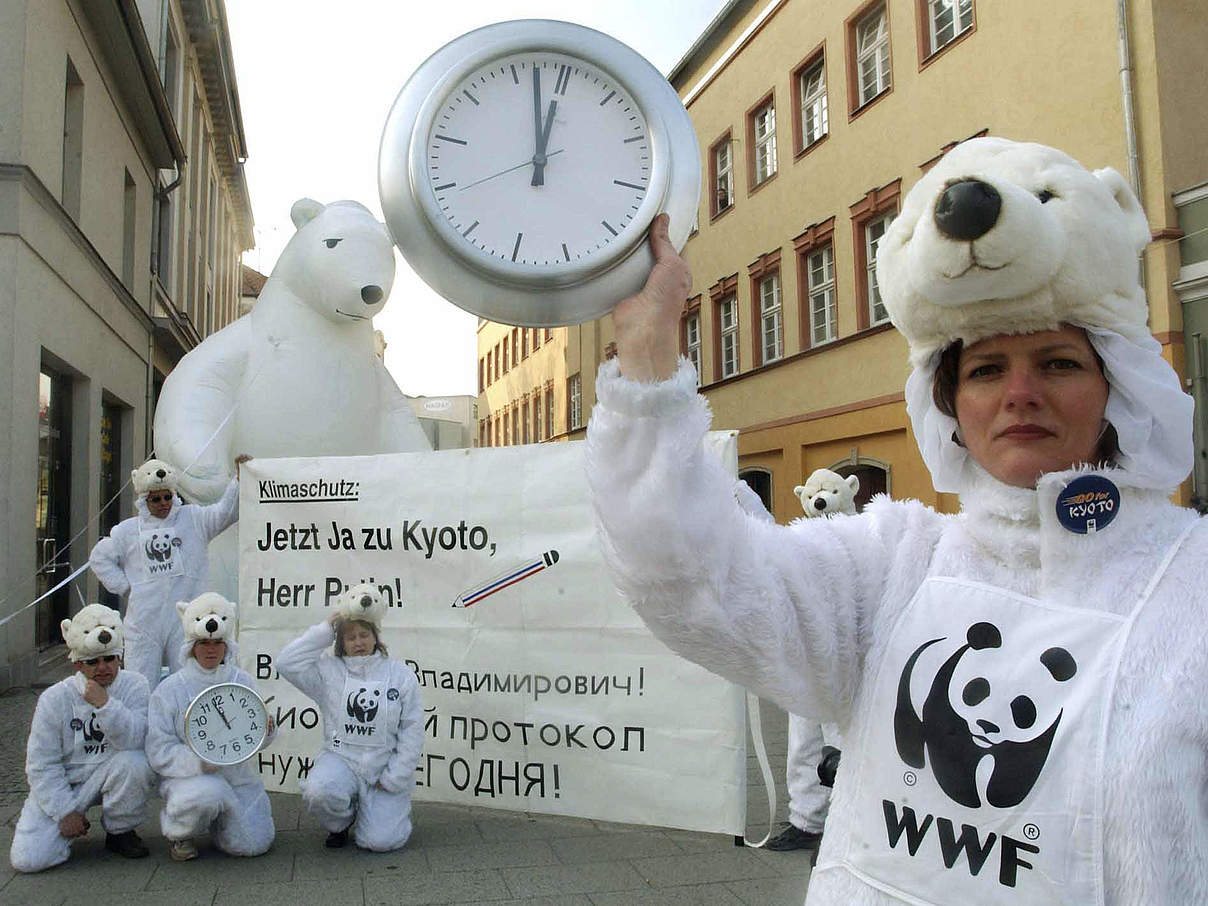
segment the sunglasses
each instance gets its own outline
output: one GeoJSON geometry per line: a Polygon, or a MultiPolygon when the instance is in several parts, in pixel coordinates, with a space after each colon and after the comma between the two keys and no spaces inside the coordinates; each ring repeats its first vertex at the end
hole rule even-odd
{"type": "Polygon", "coordinates": [[[82,663],[90,667],[95,666],[100,662],[111,663],[119,659],[119,655],[112,654],[84,660],[82,663]]]}
{"type": "Polygon", "coordinates": [[[149,503],[154,503],[169,502],[173,499],[173,495],[170,492],[166,494],[161,494],[157,495],[153,494],[148,494],[146,498],[149,503]]]}

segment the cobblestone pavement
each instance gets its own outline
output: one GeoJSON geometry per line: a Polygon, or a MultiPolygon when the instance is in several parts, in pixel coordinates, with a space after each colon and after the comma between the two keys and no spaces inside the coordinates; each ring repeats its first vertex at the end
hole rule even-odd
{"type": "MultiPolygon", "coordinates": [[[[319,903],[323,906],[384,906],[398,904],[483,904],[509,906],[801,906],[809,873],[809,853],[776,853],[736,846],[729,836],[416,802],[414,835],[402,851],[386,854],[323,848],[324,833],[302,809],[296,795],[271,794],[278,835],[271,851],[254,859],[231,859],[202,845],[202,858],[190,863],[171,863],[155,817],[138,830],[153,852],[146,860],[125,860],[104,851],[99,819],[88,836],[75,844],[69,863],[38,875],[14,875],[5,858],[0,859],[0,903],[27,906],[93,906],[102,901],[134,906],[211,906],[319,903]]],[[[0,696],[0,844],[6,857],[16,820],[27,790],[23,767],[26,735],[39,689],[12,689],[0,696]]],[[[787,814],[783,781],[786,722],[784,713],[765,704],[762,712],[771,763],[778,787],[778,820],[787,814]]],[[[748,757],[749,836],[758,840],[766,832],[767,797],[754,756],[748,757]]],[[[149,814],[158,815],[158,799],[149,814]]]]}

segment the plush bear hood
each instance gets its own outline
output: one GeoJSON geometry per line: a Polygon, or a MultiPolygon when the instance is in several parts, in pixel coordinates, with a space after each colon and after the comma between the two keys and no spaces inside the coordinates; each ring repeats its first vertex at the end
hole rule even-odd
{"type": "Polygon", "coordinates": [[[74,618],[61,621],[60,628],[68,649],[68,661],[76,662],[108,655],[122,655],[124,650],[124,639],[121,616],[117,611],[98,603],[84,606],[74,618]]]}

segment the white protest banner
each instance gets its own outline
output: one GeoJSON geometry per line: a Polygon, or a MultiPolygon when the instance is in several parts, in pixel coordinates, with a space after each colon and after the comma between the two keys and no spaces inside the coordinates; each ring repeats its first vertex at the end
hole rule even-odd
{"type": "MultiPolygon", "coordinates": [[[[583,470],[583,446],[578,443],[342,458],[254,460],[243,466],[240,519],[240,664],[255,677],[282,729],[277,741],[257,758],[268,789],[294,791],[321,747],[320,718],[312,703],[274,673],[273,655],[309,626],[328,618],[329,607],[348,586],[365,580],[377,584],[389,604],[383,635],[391,656],[410,665],[419,677],[426,715],[424,751],[417,773],[417,799],[735,834],[744,830],[746,759],[743,690],[676,656],[655,639],[616,593],[603,563],[583,470]]],[[[734,461],[734,437],[722,438],[724,460],[734,461]]]]}

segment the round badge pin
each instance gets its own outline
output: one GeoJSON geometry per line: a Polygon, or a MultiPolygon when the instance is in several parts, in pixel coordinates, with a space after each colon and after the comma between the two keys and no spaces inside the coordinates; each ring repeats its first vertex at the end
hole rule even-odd
{"type": "Polygon", "coordinates": [[[1100,475],[1082,475],[1068,484],[1057,497],[1056,514],[1059,522],[1066,529],[1077,534],[1092,534],[1105,528],[1118,516],[1121,500],[1119,490],[1113,482],[1100,475]]]}

